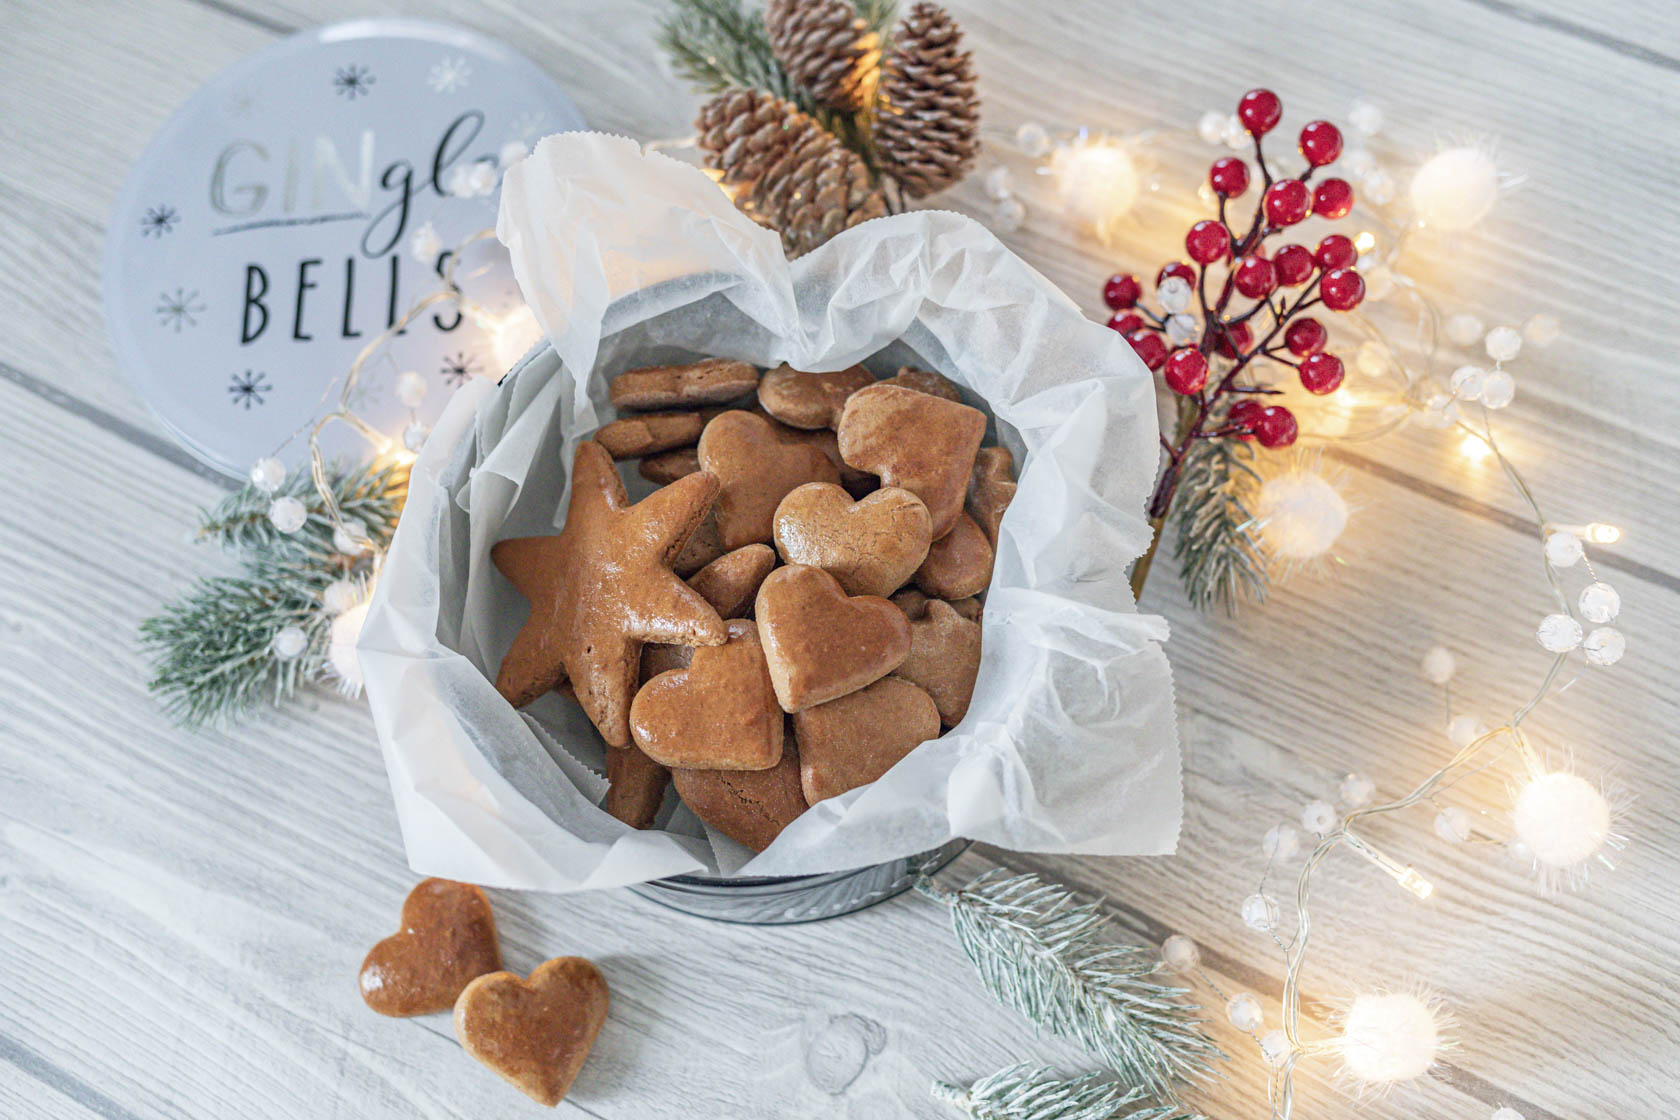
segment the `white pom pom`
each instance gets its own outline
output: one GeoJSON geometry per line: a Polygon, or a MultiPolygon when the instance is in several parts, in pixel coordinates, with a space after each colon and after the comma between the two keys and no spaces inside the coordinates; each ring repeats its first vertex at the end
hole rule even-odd
{"type": "Polygon", "coordinates": [[[324,608],[330,613],[336,615],[344,613],[356,605],[361,600],[361,592],[358,585],[348,580],[338,579],[328,584],[320,594],[324,608]]]}
{"type": "Polygon", "coordinates": [[[281,533],[290,535],[301,529],[307,519],[307,510],[303,503],[295,497],[285,496],[274,500],[269,506],[268,517],[273,526],[281,533]]]}
{"type": "Polygon", "coordinates": [[[1380,1087],[1423,1076],[1436,1061],[1442,1041],[1436,1008],[1420,997],[1409,993],[1361,994],[1354,999],[1342,1018],[1342,1031],[1336,1042],[1346,1074],[1367,1086],[1380,1087]]]}
{"type": "MultiPolygon", "coordinates": [[[[1050,150],[1051,140],[1047,130],[1040,123],[1028,121],[1022,124],[1016,129],[1015,140],[1017,148],[1026,156],[1036,159],[1042,157],[1050,150]]],[[[1221,130],[1224,122],[1220,119],[1221,130]]]]}
{"type": "Polygon", "coordinates": [[[368,532],[365,522],[355,518],[345,518],[341,525],[335,526],[333,534],[333,545],[336,551],[347,556],[357,556],[366,549],[361,542],[368,539],[368,532]]]}
{"type": "Polygon", "coordinates": [[[1270,827],[1263,837],[1261,846],[1263,854],[1269,859],[1286,860],[1295,855],[1299,848],[1299,833],[1291,824],[1280,823],[1270,827]]]}
{"type": "Polygon", "coordinates": [[[1547,313],[1537,313],[1526,322],[1523,328],[1523,336],[1526,342],[1538,348],[1547,348],[1561,336],[1561,325],[1557,317],[1547,313]]]}
{"type": "Polygon", "coordinates": [[[1571,567],[1583,558],[1583,547],[1580,538],[1573,533],[1559,530],[1555,530],[1547,534],[1544,544],[1546,559],[1553,566],[1559,568],[1571,567]]]}
{"type": "Polygon", "coordinates": [[[1597,787],[1577,775],[1565,772],[1556,772],[1537,777],[1526,785],[1517,796],[1512,813],[1512,825],[1517,838],[1534,860],[1546,870],[1566,872],[1576,868],[1599,853],[1610,834],[1612,814],[1609,802],[1597,787]]]}
{"type": "Polygon", "coordinates": [[[1260,488],[1256,506],[1261,535],[1269,548],[1283,559],[1304,561],[1323,556],[1331,550],[1347,526],[1350,510],[1346,500],[1334,484],[1313,469],[1299,468],[1267,479],[1260,488]]]}
{"type": "Polygon", "coordinates": [[[1365,136],[1374,136],[1380,132],[1384,123],[1384,114],[1379,107],[1368,101],[1361,100],[1355,102],[1350,108],[1348,120],[1354,131],[1365,136]]]}
{"type": "Polygon", "coordinates": [[[1475,316],[1467,313],[1459,313],[1448,318],[1445,323],[1445,331],[1450,341],[1459,347],[1469,347],[1483,337],[1484,329],[1482,321],[1475,316]]]}
{"type": "Polygon", "coordinates": [[[1427,651],[1420,664],[1421,671],[1426,680],[1439,685],[1445,685],[1455,674],[1457,666],[1454,654],[1444,646],[1437,645],[1427,651]]]}
{"type": "Polygon", "coordinates": [[[1544,649],[1553,653],[1565,653],[1574,649],[1581,644],[1583,637],[1582,629],[1578,622],[1566,614],[1553,614],[1545,617],[1536,629],[1537,639],[1544,649]]]}
{"type": "Polygon", "coordinates": [[[364,681],[355,646],[366,618],[368,603],[361,602],[334,618],[330,631],[327,662],[340,682],[340,690],[347,695],[358,695],[363,687],[364,681]]]}
{"type": "Polygon", "coordinates": [[[1217,144],[1222,141],[1228,115],[1210,109],[1199,118],[1197,128],[1198,134],[1203,141],[1210,144],[1217,144]]]}
{"type": "Polygon", "coordinates": [[[1174,934],[1163,942],[1161,953],[1163,964],[1170,970],[1181,973],[1187,972],[1197,967],[1200,961],[1199,948],[1191,938],[1181,934],[1174,934]]]}
{"type": "Polygon", "coordinates": [[[1517,357],[1521,350],[1523,339],[1520,331],[1508,326],[1498,326],[1487,332],[1484,342],[1485,351],[1490,358],[1497,362],[1511,361],[1517,357]]]}
{"type": "Polygon", "coordinates": [[[1228,1019],[1237,1029],[1247,1032],[1257,1031],[1263,1024],[1264,1020],[1262,1007],[1255,996],[1245,991],[1232,996],[1227,1004],[1226,1011],[1228,1019]]]}
{"type": "Polygon", "coordinates": [[[1309,832],[1320,835],[1328,833],[1335,827],[1337,819],[1334,807],[1328,802],[1321,800],[1314,800],[1304,807],[1301,819],[1302,827],[1309,832]]]}
{"type": "Polygon", "coordinates": [[[276,632],[271,642],[271,651],[278,660],[289,661],[301,655],[307,647],[307,635],[301,627],[289,625],[276,632]]]}
{"type": "Polygon", "coordinates": [[[1460,749],[1466,747],[1486,733],[1486,726],[1482,720],[1472,715],[1454,715],[1448,722],[1447,731],[1450,742],[1460,749]]]}
{"type": "Polygon", "coordinates": [[[1468,230],[1483,218],[1497,201],[1499,192],[1499,171],[1492,157],[1478,148],[1466,146],[1447,149],[1430,158],[1416,172],[1410,185],[1410,198],[1419,220],[1423,225],[1450,232],[1468,230]]]}
{"type": "Polygon", "coordinates": [[[1578,607],[1583,618],[1590,622],[1597,624],[1608,623],[1617,617],[1621,605],[1619,595],[1614,588],[1604,582],[1595,582],[1582,590],[1578,599],[1578,607]]]}
{"type": "Polygon", "coordinates": [[[260,492],[272,494],[277,491],[284,482],[286,474],[285,466],[278,458],[266,457],[254,462],[249,472],[249,483],[260,492]]]}
{"type": "Polygon", "coordinates": [[[1343,807],[1349,810],[1357,810],[1367,805],[1374,799],[1375,787],[1373,780],[1361,774],[1348,774],[1339,786],[1339,799],[1343,807]]]}

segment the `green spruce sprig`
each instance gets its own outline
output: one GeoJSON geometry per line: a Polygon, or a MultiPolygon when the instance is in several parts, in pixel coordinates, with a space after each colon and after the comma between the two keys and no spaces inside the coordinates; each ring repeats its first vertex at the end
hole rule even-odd
{"type": "Polygon", "coordinates": [[[1135,1108],[1148,1097],[1143,1089],[1123,1084],[1095,1071],[1064,1079],[1049,1068],[1024,1063],[1003,1069],[966,1087],[936,1080],[931,1091],[934,1098],[960,1110],[973,1120],[1178,1120],[1188,1115],[1175,1105],[1151,1104],[1135,1108]]]}
{"type": "Polygon", "coordinates": [[[1188,598],[1199,611],[1216,605],[1233,614],[1242,601],[1264,602],[1269,586],[1268,566],[1257,539],[1250,507],[1261,479],[1252,466],[1253,448],[1247,441],[1233,438],[1204,438],[1193,441],[1183,456],[1173,507],[1176,535],[1174,550],[1188,598]]]}
{"type": "Polygon", "coordinates": [[[1097,901],[1080,902],[1071,891],[1028,874],[1012,876],[996,869],[953,891],[924,876],[916,882],[919,892],[949,908],[956,938],[990,993],[1039,1028],[1080,1044],[1126,1084],[1137,1086],[1152,1097],[1172,1101],[1175,1085],[1188,1078],[1204,1076],[1223,1054],[1203,1030],[1197,1008],[1185,1000],[1186,990],[1157,983],[1155,958],[1141,948],[1114,942],[1112,924],[1097,901]]]}
{"type": "MultiPolygon", "coordinates": [[[[140,624],[141,647],[154,659],[149,686],[171,718],[184,725],[229,722],[265,698],[277,705],[292,696],[301,684],[326,679],[332,620],[322,601],[323,591],[337,579],[363,580],[370,556],[346,554],[334,541],[334,526],[307,470],[292,472],[274,494],[247,486],[201,514],[197,539],[216,543],[240,561],[239,574],[199,579],[184,596],[140,624]],[[308,514],[304,526],[292,535],[279,532],[268,518],[269,505],[279,496],[297,497],[308,514]],[[274,655],[273,638],[288,626],[297,626],[306,637],[302,654],[289,660],[274,655]]],[[[360,522],[376,550],[387,548],[406,494],[407,470],[403,467],[366,465],[333,472],[328,480],[345,519],[360,522]]]]}

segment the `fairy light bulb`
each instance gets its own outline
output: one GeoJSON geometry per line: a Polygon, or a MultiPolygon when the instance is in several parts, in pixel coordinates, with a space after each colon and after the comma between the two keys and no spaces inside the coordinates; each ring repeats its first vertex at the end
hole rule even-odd
{"type": "Polygon", "coordinates": [[[1615,543],[1621,539],[1622,532],[1618,527],[1608,524],[1595,522],[1586,526],[1583,534],[1588,541],[1598,544],[1610,544],[1615,543]]]}
{"type": "Polygon", "coordinates": [[[248,478],[251,485],[262,492],[272,494],[278,491],[285,479],[286,472],[284,464],[278,459],[273,457],[266,457],[256,460],[250,468],[248,478]]]}
{"type": "Polygon", "coordinates": [[[1441,151],[1420,166],[1410,183],[1410,199],[1422,225],[1448,232],[1460,232],[1472,228],[1491,210],[1499,195],[1499,168],[1487,152],[1473,146],[1460,146],[1441,151]]]}
{"type": "Polygon", "coordinates": [[[1163,942],[1161,952],[1162,961],[1165,967],[1175,972],[1184,973],[1196,968],[1200,961],[1200,952],[1196,943],[1186,935],[1176,934],[1170,936],[1163,942]]]}
{"type": "Polygon", "coordinates": [[[1297,469],[1267,479],[1261,487],[1257,501],[1260,532],[1267,546],[1280,557],[1291,560],[1308,560],[1328,554],[1347,526],[1350,512],[1347,502],[1335,485],[1313,469],[1297,469]]]}
{"type": "Polygon", "coordinates": [[[1277,1066],[1287,1058],[1293,1050],[1286,1033],[1281,1029],[1273,1029],[1265,1033],[1261,1038],[1259,1044],[1264,1058],[1269,1065],[1277,1066]]]}
{"type": "Polygon", "coordinates": [[[1334,1042],[1347,1075],[1366,1085],[1380,1087],[1414,1079],[1425,1074],[1436,1061],[1442,1042],[1436,1009],[1426,1000],[1409,992],[1358,995],[1343,1015],[1342,1032],[1334,1042]]]}
{"type": "Polygon", "coordinates": [[[1122,145],[1106,138],[1083,138],[1056,149],[1049,162],[1062,208],[1075,220],[1093,227],[1100,237],[1106,238],[1116,224],[1130,212],[1140,192],[1140,175],[1131,153],[1122,145]]]}
{"type": "Polygon", "coordinates": [[[1512,809],[1512,826],[1517,838],[1540,867],[1548,870],[1568,872],[1599,854],[1610,834],[1612,814],[1609,802],[1598,788],[1580,776],[1565,771],[1541,774],[1528,783],[1518,794],[1512,809]]]}
{"type": "Polygon", "coordinates": [[[1257,932],[1268,932],[1276,928],[1280,915],[1280,908],[1276,900],[1262,893],[1256,893],[1245,898],[1241,906],[1240,915],[1245,926],[1257,932]]]}
{"type": "Polygon", "coordinates": [[[1227,1003],[1226,1011],[1229,1022],[1238,1029],[1247,1032],[1254,1032],[1262,1026],[1264,1021],[1263,1009],[1257,998],[1252,993],[1242,992],[1231,997],[1227,1003]]]}
{"type": "Polygon", "coordinates": [[[1444,646],[1436,645],[1426,652],[1420,664],[1421,671],[1426,680],[1438,685],[1445,685],[1456,672],[1457,664],[1455,655],[1444,646]]]}

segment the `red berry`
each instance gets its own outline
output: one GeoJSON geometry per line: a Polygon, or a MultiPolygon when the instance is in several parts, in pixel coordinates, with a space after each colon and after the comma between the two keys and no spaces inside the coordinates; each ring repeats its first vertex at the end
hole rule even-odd
{"type": "Polygon", "coordinates": [[[1231,234],[1221,222],[1210,220],[1202,220],[1194,224],[1186,235],[1186,249],[1191,258],[1199,263],[1206,264],[1222,259],[1230,252],[1231,234]]]}
{"type": "Polygon", "coordinates": [[[1319,321],[1310,317],[1302,317],[1294,320],[1285,330],[1284,340],[1287,347],[1295,356],[1304,358],[1316,354],[1322,350],[1327,340],[1327,331],[1319,321]]]}
{"type": "Polygon", "coordinates": [[[1241,295],[1253,299],[1261,299],[1270,295],[1277,288],[1277,273],[1273,262],[1262,257],[1251,255],[1243,258],[1236,267],[1233,280],[1234,286],[1241,295]]]}
{"type": "Polygon", "coordinates": [[[1302,361],[1297,369],[1302,386],[1309,392],[1322,395],[1332,392],[1340,386],[1345,374],[1343,363],[1333,355],[1322,353],[1313,353],[1302,361]]]}
{"type": "Polygon", "coordinates": [[[1193,286],[1196,281],[1196,270],[1189,264],[1181,261],[1168,263],[1160,269],[1155,280],[1157,289],[1166,278],[1175,276],[1180,277],[1193,286]]]}
{"type": "Polygon", "coordinates": [[[1313,192],[1312,205],[1313,212],[1326,219],[1338,219],[1347,215],[1352,209],[1354,202],[1354,193],[1351,187],[1345,180],[1337,178],[1328,178],[1319,183],[1313,192]]]}
{"type": "Polygon", "coordinates": [[[1198,393],[1206,384],[1208,367],[1206,359],[1197,349],[1186,347],[1172,352],[1166,360],[1163,372],[1163,377],[1168,386],[1177,393],[1188,396],[1198,393]]]}
{"type": "Polygon", "coordinates": [[[1275,226],[1289,226],[1304,220],[1311,208],[1312,194],[1304,183],[1297,179],[1285,179],[1273,183],[1264,194],[1264,208],[1268,221],[1275,226]]]}
{"type": "Polygon", "coordinates": [[[1246,190],[1249,184],[1249,172],[1246,164],[1241,160],[1234,157],[1222,157],[1212,164],[1209,174],[1209,183],[1213,190],[1222,197],[1233,198],[1241,196],[1246,190]]]}
{"type": "Polygon", "coordinates": [[[1326,273],[1321,282],[1320,292],[1325,305],[1335,311],[1348,311],[1359,305],[1365,295],[1365,284],[1359,273],[1353,268],[1340,268],[1326,273]]]}
{"type": "Polygon", "coordinates": [[[1120,310],[1134,306],[1142,295],[1141,285],[1135,276],[1128,274],[1115,274],[1107,280],[1104,290],[1104,300],[1111,309],[1120,310]]]}
{"type": "Polygon", "coordinates": [[[1318,167],[1333,163],[1341,154],[1343,143],[1340,131],[1330,122],[1320,120],[1311,122],[1302,128],[1299,137],[1299,147],[1302,155],[1311,166],[1318,167]]]}
{"type": "Polygon", "coordinates": [[[1146,321],[1139,315],[1130,311],[1118,311],[1107,322],[1108,327],[1122,334],[1127,334],[1144,326],[1146,321]]]}
{"type": "Polygon", "coordinates": [[[1261,408],[1250,424],[1259,443],[1268,449],[1286,447],[1294,443],[1298,434],[1298,425],[1292,413],[1284,406],[1275,405],[1261,408]]]}
{"type": "Polygon", "coordinates": [[[1299,244],[1288,244],[1279,248],[1272,257],[1281,285],[1294,287],[1306,283],[1314,270],[1314,258],[1312,253],[1299,244]]]}
{"type": "Polygon", "coordinates": [[[1319,267],[1326,270],[1331,270],[1351,267],[1358,261],[1358,252],[1354,242],[1349,238],[1340,234],[1331,234],[1321,240],[1315,252],[1314,258],[1319,267]]]}
{"type": "MultiPolygon", "coordinates": [[[[1250,430],[1264,408],[1259,401],[1251,397],[1245,396],[1234,404],[1227,415],[1227,424],[1250,430]]],[[[1239,435],[1238,438],[1251,438],[1247,435],[1239,435]]]]}
{"type": "Polygon", "coordinates": [[[1275,93],[1266,89],[1253,89],[1244,94],[1238,104],[1237,115],[1245,130],[1251,135],[1260,136],[1270,132],[1281,119],[1281,102],[1275,93]]]}
{"type": "Polygon", "coordinates": [[[1138,328],[1125,336],[1137,355],[1151,371],[1158,370],[1166,360],[1168,355],[1166,344],[1156,332],[1138,328]]]}
{"type": "Polygon", "coordinates": [[[1234,359],[1238,357],[1249,348],[1252,342],[1252,332],[1247,322],[1239,322],[1225,327],[1223,331],[1215,329],[1216,350],[1223,356],[1234,359]],[[1226,338],[1228,332],[1229,342],[1226,338]]]}

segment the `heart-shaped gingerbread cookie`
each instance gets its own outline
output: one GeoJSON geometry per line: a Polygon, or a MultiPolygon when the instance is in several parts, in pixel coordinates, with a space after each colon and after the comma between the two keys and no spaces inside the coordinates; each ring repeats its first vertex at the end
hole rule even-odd
{"type": "Polygon", "coordinates": [[[836,426],[847,399],[854,391],[874,383],[874,377],[861,365],[834,372],[809,372],[796,370],[784,364],[765,373],[759,383],[758,402],[769,415],[793,427],[803,429],[832,428],[836,426]]]}
{"type": "Polygon", "coordinates": [[[701,468],[717,477],[720,488],[713,510],[723,550],[728,551],[753,543],[768,543],[772,540],[773,518],[776,507],[789,491],[807,482],[839,482],[839,472],[822,450],[804,441],[783,435],[769,418],[738,410],[721,413],[706,426],[698,445],[701,468]]]}
{"type": "Polygon", "coordinates": [[[886,599],[872,596],[848,597],[835,578],[819,568],[790,564],[772,572],[760,588],[755,609],[769,672],[781,708],[792,713],[851,693],[890,673],[903,659],[909,649],[909,624],[903,612],[886,599]]]}
{"type": "Polygon", "coordinates": [[[850,466],[879,475],[884,486],[900,487],[916,494],[930,510],[935,541],[949,532],[962,510],[975,457],[986,428],[986,415],[974,408],[915,390],[879,383],[860,390],[849,397],[836,433],[842,457],[850,466]]]}
{"type": "Polygon", "coordinates": [[[725,554],[703,568],[688,579],[688,583],[709,602],[724,620],[743,617],[751,608],[762,581],[776,565],[776,554],[767,544],[752,544],[725,554]]]}
{"type": "Polygon", "coordinates": [[[640,689],[631,706],[630,725],[635,744],[650,758],[664,766],[697,769],[757,770],[774,766],[780,759],[783,742],[783,720],[754,621],[738,619],[727,622],[728,640],[723,646],[695,648],[688,667],[663,672],[640,689]]]}
{"type": "Polygon", "coordinates": [[[1017,490],[1013,474],[1013,461],[1010,451],[1000,446],[984,447],[977,453],[966,497],[966,509],[980,527],[995,550],[997,543],[1001,521],[1017,490]]]}
{"type": "Polygon", "coordinates": [[[454,1006],[454,1027],[461,1045],[469,1054],[539,1103],[552,1107],[565,1097],[585,1061],[605,1021],[610,1001],[606,981],[595,964],[581,957],[561,957],[544,962],[525,979],[512,972],[496,972],[480,977],[467,986],[454,1006]]]}
{"type": "Polygon", "coordinates": [[[792,718],[800,751],[801,787],[806,800],[812,804],[877,780],[919,745],[940,735],[940,717],[933,700],[920,687],[897,677],[888,677],[843,697],[796,713],[792,718]]]}
{"type": "Polygon", "coordinates": [[[923,617],[911,621],[911,650],[893,675],[915,684],[930,696],[944,725],[955,726],[964,718],[970,704],[981,662],[982,628],[977,622],[963,617],[953,605],[940,600],[929,600],[923,617]]]}
{"type": "Polygon", "coordinates": [[[982,530],[966,512],[959,514],[950,532],[932,544],[924,561],[915,572],[916,586],[932,598],[954,600],[977,595],[987,588],[991,580],[994,557],[993,549],[982,530]]]}
{"type": "Polygon", "coordinates": [[[802,794],[799,756],[792,736],[786,738],[781,761],[772,768],[757,771],[673,770],[673,783],[684,802],[702,821],[754,851],[762,851],[808,807],[802,794]]]}
{"type": "Polygon", "coordinates": [[[790,492],[777,507],[774,522],[774,537],[777,549],[786,562],[820,567],[834,576],[848,595],[886,596],[903,586],[928,556],[931,539],[931,519],[923,502],[907,490],[885,487],[856,502],[839,485],[811,482],[790,492]]]}
{"type": "Polygon", "coordinates": [[[479,886],[430,877],[413,888],[403,904],[400,930],[376,944],[365,957],[359,976],[361,994],[370,1008],[387,1016],[412,1016],[449,1010],[464,988],[475,978],[503,967],[492,912],[488,900],[479,886]]]}
{"type": "Polygon", "coordinates": [[[900,368],[894,376],[885,379],[882,383],[910,389],[956,402],[962,401],[961,390],[955,383],[937,373],[906,366],[900,368]]]}
{"type": "MultiPolygon", "coordinates": [[[[912,623],[926,616],[929,604],[932,600],[924,593],[914,588],[908,588],[891,596],[891,601],[901,609],[912,623]]],[[[979,622],[982,614],[982,605],[978,598],[970,597],[948,602],[950,606],[962,617],[972,622],[979,622]]]]}

